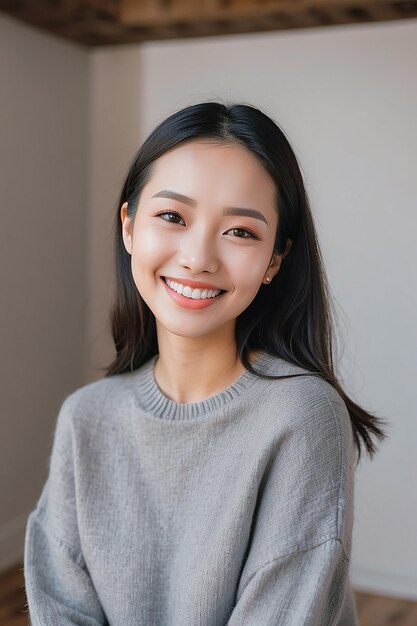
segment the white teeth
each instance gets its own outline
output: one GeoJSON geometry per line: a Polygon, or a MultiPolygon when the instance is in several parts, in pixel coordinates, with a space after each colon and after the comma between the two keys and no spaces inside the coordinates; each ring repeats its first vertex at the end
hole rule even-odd
{"type": "Polygon", "coordinates": [[[166,278],[163,278],[169,286],[178,293],[182,295],[191,299],[206,299],[214,297],[218,295],[222,290],[216,290],[192,288],[189,286],[181,284],[166,278]]]}

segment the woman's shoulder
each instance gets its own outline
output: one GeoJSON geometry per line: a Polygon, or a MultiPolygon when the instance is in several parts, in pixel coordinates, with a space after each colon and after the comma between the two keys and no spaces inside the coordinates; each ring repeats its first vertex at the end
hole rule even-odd
{"type": "Polygon", "coordinates": [[[351,419],[346,404],[338,390],[327,380],[320,375],[312,372],[305,368],[276,356],[269,356],[263,370],[266,374],[279,377],[288,375],[288,378],[279,378],[268,381],[269,391],[265,398],[266,408],[275,414],[280,427],[284,423],[292,432],[309,433],[313,430],[316,437],[321,434],[323,438],[327,438],[329,433],[333,433],[338,439],[352,439],[352,430],[351,419]]]}
{"type": "Polygon", "coordinates": [[[81,411],[101,409],[107,406],[113,408],[119,406],[121,400],[126,400],[129,393],[136,385],[139,378],[147,372],[153,361],[151,358],[132,371],[128,371],[104,377],[85,384],[75,389],[66,396],[63,403],[66,409],[74,411],[81,411]]]}
{"type": "Polygon", "coordinates": [[[102,407],[106,403],[125,386],[125,378],[123,374],[99,379],[85,384],[75,389],[66,395],[62,405],[65,410],[71,412],[76,412],[80,410],[92,409],[93,410],[98,406],[102,407]]]}
{"type": "Polygon", "coordinates": [[[130,406],[130,402],[133,380],[131,372],[126,372],[102,378],[85,384],[68,393],[64,398],[58,416],[58,422],[71,423],[77,432],[94,429],[99,424],[109,423],[115,420],[120,420],[126,413],[126,409],[130,406]]]}
{"type": "Polygon", "coordinates": [[[275,380],[270,380],[276,384],[276,389],[281,388],[293,402],[312,403],[316,400],[326,398],[329,403],[341,408],[346,408],[343,398],[334,386],[320,374],[311,371],[304,367],[288,361],[280,357],[273,355],[264,355],[262,371],[269,375],[280,377],[275,380]]]}

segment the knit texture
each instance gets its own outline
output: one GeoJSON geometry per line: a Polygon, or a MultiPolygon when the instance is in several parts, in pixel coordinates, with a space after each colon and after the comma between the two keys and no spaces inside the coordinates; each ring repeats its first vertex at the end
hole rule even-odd
{"type": "MultiPolygon", "coordinates": [[[[31,626],[273,626],[358,626],[358,620],[349,574],[352,534],[356,453],[350,418],[344,401],[331,385],[317,376],[267,381],[246,371],[226,389],[200,402],[178,404],[166,396],[157,385],[154,375],[155,356],[135,371],[110,377],[85,385],[66,397],[57,417],[47,479],[35,509],[29,514],[25,539],[24,570],[31,626]]],[[[263,351],[254,364],[256,370],[275,375],[303,373],[307,371],[263,351]]]]}

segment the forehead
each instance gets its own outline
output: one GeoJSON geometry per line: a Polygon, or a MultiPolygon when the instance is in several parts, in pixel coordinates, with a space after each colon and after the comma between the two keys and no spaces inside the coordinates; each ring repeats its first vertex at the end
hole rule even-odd
{"type": "Polygon", "coordinates": [[[192,140],[171,149],[154,162],[152,173],[147,186],[149,195],[163,188],[167,188],[194,197],[198,200],[200,195],[209,193],[213,201],[230,202],[240,199],[240,202],[253,203],[275,206],[276,198],[276,191],[275,184],[258,158],[243,146],[232,143],[224,143],[213,140],[192,140]]]}

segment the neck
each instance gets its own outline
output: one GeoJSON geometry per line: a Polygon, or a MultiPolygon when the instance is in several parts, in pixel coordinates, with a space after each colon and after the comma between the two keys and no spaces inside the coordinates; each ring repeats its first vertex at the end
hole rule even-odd
{"type": "MultiPolygon", "coordinates": [[[[233,336],[228,342],[223,339],[216,341],[212,339],[208,342],[202,343],[200,337],[198,341],[180,341],[188,338],[173,336],[162,340],[158,337],[159,356],[155,364],[154,373],[155,379],[162,392],[169,398],[178,403],[189,403],[201,401],[221,391],[231,385],[245,370],[237,355],[237,346],[233,336]]],[[[251,362],[256,358],[260,350],[250,356],[251,362]]]]}

